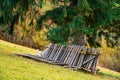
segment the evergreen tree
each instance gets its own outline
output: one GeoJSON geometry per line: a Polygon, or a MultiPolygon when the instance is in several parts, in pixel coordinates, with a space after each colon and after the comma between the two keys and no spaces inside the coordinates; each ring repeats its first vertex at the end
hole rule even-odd
{"type": "Polygon", "coordinates": [[[108,44],[108,46],[112,46],[117,45],[120,37],[120,31],[119,33],[120,27],[119,29],[120,25],[120,0],[51,0],[51,1],[56,7],[51,10],[46,12],[46,14],[41,17],[40,18],[38,21],[38,28],[41,28],[43,24],[49,20],[51,20],[51,24],[47,24],[46,26],[49,30],[47,34],[48,39],[53,42],[61,43],[63,44],[67,42],[72,42],[75,44],[79,44],[78,42],[81,35],[85,34],[88,42],[92,45],[95,46],[100,46],[101,41],[101,37],[104,36],[108,44]]]}
{"type": "MultiPolygon", "coordinates": [[[[48,11],[37,20],[37,25],[36,28],[35,26],[36,30],[42,29],[41,28],[44,24],[48,30],[47,34],[46,32],[47,37],[51,42],[64,44],[68,43],[72,43],[77,44],[77,41],[79,41],[80,36],[84,34],[85,35],[88,42],[92,45],[96,46],[100,46],[101,38],[103,34],[106,40],[109,45],[109,46],[113,46],[117,44],[119,40],[120,36],[119,37],[120,33],[120,23],[120,0],[4,0],[0,0],[0,24],[8,26],[9,30],[9,33],[12,34],[14,27],[15,23],[16,25],[19,19],[20,20],[25,21],[22,19],[24,14],[26,14],[27,11],[30,6],[38,7],[42,8],[43,4],[47,3],[45,2],[48,1],[55,5],[54,6],[53,9],[52,9],[48,11]]],[[[31,22],[32,24],[32,19],[31,22]]]]}

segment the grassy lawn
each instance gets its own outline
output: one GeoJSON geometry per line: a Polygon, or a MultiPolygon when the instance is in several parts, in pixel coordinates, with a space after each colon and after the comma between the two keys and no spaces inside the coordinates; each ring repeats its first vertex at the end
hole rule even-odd
{"type": "Polygon", "coordinates": [[[120,73],[116,72],[106,69],[100,67],[100,72],[96,75],[94,75],[90,73],[82,71],[75,71],[63,68],[64,67],[54,66],[56,65],[51,65],[34,61],[29,59],[27,59],[20,57],[16,56],[10,53],[16,52],[19,53],[30,53],[35,54],[36,52],[36,50],[21,46],[10,43],[0,40],[0,80],[120,80],[120,73]]]}
{"type": "Polygon", "coordinates": [[[32,48],[25,47],[18,45],[13,44],[2,40],[0,40],[0,52],[3,53],[9,53],[7,54],[14,53],[23,53],[21,54],[26,53],[36,54],[37,53],[35,49],[30,49],[32,48]]]}

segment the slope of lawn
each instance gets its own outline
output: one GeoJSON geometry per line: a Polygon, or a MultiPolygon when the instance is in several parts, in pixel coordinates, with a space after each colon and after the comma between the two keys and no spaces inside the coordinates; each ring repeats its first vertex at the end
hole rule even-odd
{"type": "Polygon", "coordinates": [[[106,69],[99,67],[100,71],[97,75],[94,75],[90,73],[83,71],[75,71],[63,68],[64,67],[54,66],[56,65],[51,65],[34,61],[29,59],[27,59],[20,57],[16,56],[10,53],[16,52],[21,53],[31,53],[35,54],[36,52],[36,50],[21,46],[6,42],[2,40],[0,40],[0,80],[120,80],[120,73],[116,72],[106,69]]]}
{"type": "Polygon", "coordinates": [[[36,52],[36,50],[34,49],[30,49],[32,48],[25,47],[18,45],[13,44],[2,40],[0,40],[0,52],[3,53],[9,53],[7,54],[12,53],[28,53],[35,54],[36,52]]]}

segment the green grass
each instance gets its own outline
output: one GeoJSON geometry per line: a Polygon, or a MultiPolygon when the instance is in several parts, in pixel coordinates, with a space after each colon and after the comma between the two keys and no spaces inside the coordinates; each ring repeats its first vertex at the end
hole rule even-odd
{"type": "Polygon", "coordinates": [[[13,44],[2,40],[0,40],[0,52],[3,53],[9,53],[7,54],[14,53],[23,53],[21,54],[26,53],[36,54],[37,53],[35,49],[30,49],[32,48],[25,47],[18,45],[13,44]]]}
{"type": "Polygon", "coordinates": [[[97,75],[94,75],[90,73],[83,71],[75,71],[71,70],[58,66],[42,63],[20,57],[14,55],[9,53],[17,52],[20,53],[31,53],[35,54],[36,52],[36,50],[21,46],[20,46],[10,43],[0,40],[0,80],[120,80],[120,73],[106,69],[99,67],[100,71],[97,75]]]}

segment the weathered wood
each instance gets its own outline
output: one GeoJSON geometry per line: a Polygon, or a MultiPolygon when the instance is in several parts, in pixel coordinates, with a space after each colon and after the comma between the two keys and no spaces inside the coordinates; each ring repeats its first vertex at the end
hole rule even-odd
{"type": "Polygon", "coordinates": [[[62,46],[59,52],[58,53],[58,54],[55,59],[55,61],[58,61],[58,59],[61,54],[62,50],[64,46],[62,46]]]}
{"type": "Polygon", "coordinates": [[[96,69],[96,67],[98,63],[98,56],[96,56],[96,58],[94,60],[92,67],[92,69],[96,69]]]}
{"type": "Polygon", "coordinates": [[[75,69],[85,69],[94,73],[95,75],[97,71],[98,58],[100,53],[97,49],[93,48],[87,48],[84,46],[77,45],[73,45],[61,46],[57,44],[50,44],[43,52],[41,56],[42,57],[29,55],[24,55],[25,58],[25,56],[33,59],[36,60],[49,63],[59,65],[64,66],[64,65],[69,68],[77,70],[75,69]]]}
{"type": "Polygon", "coordinates": [[[70,61],[70,66],[72,66],[75,60],[75,58],[78,52],[80,47],[78,46],[76,46],[76,50],[72,56],[71,63],[70,61]]]}
{"type": "Polygon", "coordinates": [[[67,46],[65,49],[65,46],[62,52],[63,54],[61,56],[60,60],[58,61],[63,62],[63,60],[65,56],[66,55],[67,55],[66,51],[68,48],[67,46]]]}
{"type": "Polygon", "coordinates": [[[52,60],[53,55],[54,57],[55,51],[57,51],[57,49],[58,45],[56,43],[55,45],[51,53],[51,54],[48,59],[52,60]]]}
{"type": "Polygon", "coordinates": [[[53,49],[52,47],[51,49],[51,47],[55,45],[53,44],[52,44],[48,52],[46,56],[45,55],[45,59],[49,59],[48,58],[50,55],[53,49]]]}
{"type": "MultiPolygon", "coordinates": [[[[95,56],[89,59],[85,59],[85,60],[82,65],[83,65],[89,62],[95,58],[95,56]]],[[[88,57],[87,55],[86,57],[88,57]]]]}
{"type": "Polygon", "coordinates": [[[70,49],[69,45],[68,45],[63,53],[63,54],[60,60],[61,62],[65,62],[66,57],[68,54],[70,49]]]}
{"type": "MultiPolygon", "coordinates": [[[[50,49],[51,48],[47,48],[43,51],[42,56],[43,57],[45,58],[48,53],[50,49]]],[[[48,46],[51,47],[53,45],[51,44],[48,46]]]]}
{"type": "Polygon", "coordinates": [[[80,53],[82,49],[84,46],[80,46],[80,47],[77,54],[72,67],[77,67],[77,66],[79,63],[80,56],[81,54],[80,53]]]}
{"type": "Polygon", "coordinates": [[[72,67],[76,67],[79,59],[79,55],[81,54],[77,53],[75,57],[74,61],[72,65],[72,67]]]}
{"type": "Polygon", "coordinates": [[[64,63],[68,64],[67,61],[73,48],[73,45],[68,47],[70,47],[70,51],[69,49],[68,54],[66,57],[64,61],[64,63]]]}
{"type": "MultiPolygon", "coordinates": [[[[88,63],[88,67],[86,68],[90,69],[92,65],[94,59],[93,59],[88,63]]],[[[89,55],[91,59],[93,56],[93,55],[89,55]]]]}
{"type": "Polygon", "coordinates": [[[82,64],[85,56],[84,54],[81,54],[79,58],[78,65],[77,63],[77,68],[81,69],[82,64]]]}
{"type": "Polygon", "coordinates": [[[64,46],[60,51],[59,54],[60,55],[55,58],[56,63],[57,62],[63,62],[61,61],[60,60],[62,56],[64,51],[63,50],[64,46]]]}
{"type": "Polygon", "coordinates": [[[53,57],[54,62],[55,60],[55,59],[59,52],[62,47],[63,46],[59,46],[53,57]]]}
{"type": "MultiPolygon", "coordinates": [[[[87,64],[83,64],[85,68],[87,68],[89,64],[89,62],[85,63],[87,64]]],[[[90,59],[90,55],[88,54],[86,54],[87,57],[85,61],[88,61],[86,60],[90,59]]]]}
{"type": "Polygon", "coordinates": [[[70,65],[70,62],[73,56],[75,50],[73,50],[77,48],[76,47],[74,44],[71,52],[70,52],[68,57],[66,63],[70,65]]]}

